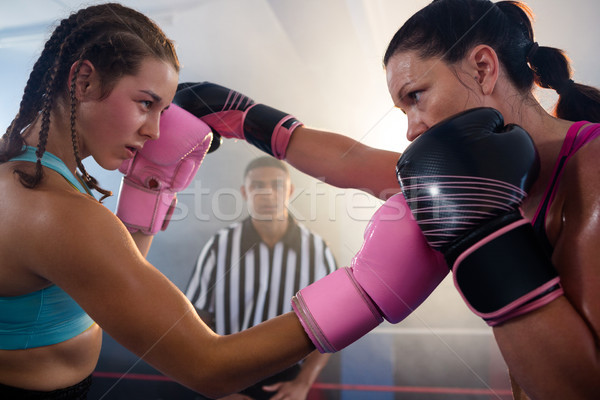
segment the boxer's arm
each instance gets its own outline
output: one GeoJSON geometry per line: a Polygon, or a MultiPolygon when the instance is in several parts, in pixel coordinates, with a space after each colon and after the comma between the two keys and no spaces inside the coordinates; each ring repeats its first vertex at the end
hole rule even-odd
{"type": "Polygon", "coordinates": [[[173,102],[198,117],[212,127],[213,131],[224,137],[242,139],[279,159],[284,159],[300,170],[316,178],[341,188],[354,188],[366,191],[384,200],[399,191],[394,173],[399,154],[366,146],[349,137],[338,134],[307,128],[293,116],[263,104],[257,104],[250,98],[245,95],[217,84],[206,82],[187,82],[180,84],[173,102]]]}
{"type": "MultiPolygon", "coordinates": [[[[209,397],[218,397],[238,391],[296,363],[308,355],[314,348],[294,314],[290,313],[235,335],[220,336],[211,331],[199,318],[193,307],[182,292],[140,254],[129,232],[112,212],[93,199],[63,191],[58,194],[43,194],[42,207],[21,220],[24,226],[37,226],[33,232],[27,231],[30,248],[21,254],[23,263],[34,273],[58,285],[74,299],[103,330],[125,347],[163,373],[180,383],[209,397]]],[[[22,237],[23,232],[15,232],[15,237],[22,237]]]]}
{"type": "Polygon", "coordinates": [[[306,358],[302,364],[300,372],[297,379],[307,384],[309,389],[318,377],[324,367],[325,367],[331,356],[331,354],[323,354],[315,350],[308,356],[306,358]]]}
{"type": "Polygon", "coordinates": [[[535,312],[510,321],[493,329],[496,339],[514,379],[532,399],[541,398],[594,398],[600,391],[600,298],[600,247],[597,242],[600,235],[600,180],[597,173],[590,165],[594,163],[600,148],[600,141],[587,144],[566,165],[555,203],[565,200],[561,207],[551,207],[551,214],[559,210],[563,214],[553,216],[562,220],[560,233],[555,239],[553,256],[552,260],[560,275],[565,294],[562,298],[535,312]]]}
{"type": "Polygon", "coordinates": [[[194,306],[195,309],[198,315],[202,320],[211,330],[215,331],[215,323],[214,314],[208,311],[201,309],[198,308],[194,306]]]}
{"type": "Polygon", "coordinates": [[[509,375],[509,377],[511,385],[513,400],[531,400],[523,391],[521,387],[517,384],[512,375],[509,375]]]}
{"type": "Polygon", "coordinates": [[[399,153],[369,147],[347,136],[335,133],[300,126],[294,130],[288,146],[285,160],[291,165],[303,172],[334,186],[342,188],[353,188],[365,191],[385,201],[394,194],[400,191],[395,173],[395,165],[400,155],[399,153]]]}
{"type": "Polygon", "coordinates": [[[293,380],[289,381],[278,382],[270,385],[263,386],[263,390],[273,393],[271,399],[275,400],[286,399],[306,399],[311,387],[330,358],[332,354],[321,354],[316,350],[306,357],[301,366],[300,372],[293,380]]]}
{"type": "Polygon", "coordinates": [[[139,250],[145,258],[148,255],[154,236],[145,234],[139,231],[131,233],[131,235],[139,250]]]}

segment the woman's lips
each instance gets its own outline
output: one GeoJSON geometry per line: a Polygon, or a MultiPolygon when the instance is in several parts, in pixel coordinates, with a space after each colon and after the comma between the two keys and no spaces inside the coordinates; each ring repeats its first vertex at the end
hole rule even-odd
{"type": "Polygon", "coordinates": [[[137,149],[134,147],[130,146],[126,146],[126,148],[128,152],[128,158],[133,158],[135,156],[137,149]]]}

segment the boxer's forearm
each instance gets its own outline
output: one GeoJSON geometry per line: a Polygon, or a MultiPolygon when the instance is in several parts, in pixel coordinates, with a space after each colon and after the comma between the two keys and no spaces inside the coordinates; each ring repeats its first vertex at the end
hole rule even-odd
{"type": "Polygon", "coordinates": [[[395,173],[395,166],[400,154],[398,153],[369,147],[349,137],[340,134],[309,128],[302,126],[295,129],[291,137],[286,154],[286,161],[303,172],[334,186],[342,188],[353,188],[365,191],[381,199],[385,200],[400,191],[395,173]]]}
{"type": "Polygon", "coordinates": [[[152,242],[155,235],[148,235],[138,231],[139,232],[130,233],[139,250],[145,258],[147,256],[152,242]]]}

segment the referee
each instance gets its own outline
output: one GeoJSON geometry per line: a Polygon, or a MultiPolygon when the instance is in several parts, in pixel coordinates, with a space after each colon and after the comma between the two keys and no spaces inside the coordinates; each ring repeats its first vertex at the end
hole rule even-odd
{"type": "MultiPolygon", "coordinates": [[[[224,335],[238,332],[291,310],[290,298],[300,289],[334,271],[336,267],[335,259],[323,239],[289,216],[287,208],[293,188],[287,168],[283,162],[271,157],[260,157],[250,162],[245,169],[241,194],[247,203],[250,216],[246,219],[222,229],[209,239],[201,252],[189,283],[186,293],[203,320],[219,334],[224,335]]],[[[277,394],[284,398],[305,399],[311,386],[327,362],[329,355],[315,351],[299,364],[225,399],[268,399],[277,394]]]]}

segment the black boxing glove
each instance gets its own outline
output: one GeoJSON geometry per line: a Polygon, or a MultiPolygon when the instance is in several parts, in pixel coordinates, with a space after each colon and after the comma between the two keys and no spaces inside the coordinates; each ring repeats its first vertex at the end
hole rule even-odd
{"type": "Polygon", "coordinates": [[[219,141],[221,137],[242,139],[255,146],[261,150],[279,159],[284,159],[289,141],[293,130],[303,124],[293,116],[263,104],[257,104],[251,99],[244,95],[219,85],[207,82],[193,83],[187,82],[179,84],[173,103],[193,114],[212,128],[214,134],[219,136],[212,141],[219,141]]]}
{"type": "Polygon", "coordinates": [[[430,245],[443,253],[449,266],[453,272],[455,285],[470,308],[492,326],[536,309],[552,301],[563,293],[558,275],[549,258],[542,248],[530,222],[521,215],[520,206],[539,173],[539,159],[534,143],[526,131],[515,125],[504,125],[503,117],[496,109],[479,108],[464,112],[436,124],[409,145],[399,160],[397,166],[398,179],[408,204],[430,245]]]}

